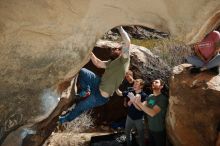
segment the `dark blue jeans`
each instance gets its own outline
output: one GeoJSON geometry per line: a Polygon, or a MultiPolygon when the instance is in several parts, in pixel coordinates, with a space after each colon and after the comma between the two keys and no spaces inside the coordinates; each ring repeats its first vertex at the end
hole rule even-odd
{"type": "Polygon", "coordinates": [[[65,119],[64,120],[64,122],[68,122],[73,120],[84,112],[89,110],[95,107],[103,105],[108,102],[108,98],[102,97],[99,88],[101,78],[89,70],[85,68],[82,68],[79,73],[79,83],[82,90],[86,90],[89,84],[91,92],[91,94],[90,96],[76,104],[75,108],[67,114],[61,118],[65,119]]]}

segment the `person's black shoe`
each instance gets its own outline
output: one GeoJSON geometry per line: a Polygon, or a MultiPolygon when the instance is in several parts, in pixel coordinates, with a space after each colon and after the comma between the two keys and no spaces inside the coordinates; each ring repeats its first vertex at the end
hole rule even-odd
{"type": "Polygon", "coordinates": [[[218,66],[216,67],[214,67],[210,69],[211,72],[217,75],[218,75],[220,71],[220,67],[218,66]]]}
{"type": "Polygon", "coordinates": [[[194,67],[193,66],[190,70],[190,73],[195,74],[200,73],[201,72],[200,68],[194,67]]]}
{"type": "Polygon", "coordinates": [[[78,102],[82,101],[83,98],[78,94],[73,95],[75,96],[74,99],[74,100],[77,104],[78,102]]]}
{"type": "Polygon", "coordinates": [[[66,129],[63,123],[62,125],[59,120],[58,122],[57,120],[57,125],[55,131],[57,132],[61,131],[61,132],[65,130],[66,129]]]}

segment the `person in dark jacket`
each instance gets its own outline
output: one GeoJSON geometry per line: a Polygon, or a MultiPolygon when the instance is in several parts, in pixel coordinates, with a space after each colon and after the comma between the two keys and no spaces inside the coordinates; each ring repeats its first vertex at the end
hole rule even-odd
{"type": "Polygon", "coordinates": [[[134,102],[136,97],[140,97],[140,99],[142,102],[146,100],[147,96],[142,90],[144,85],[144,81],[141,79],[136,79],[135,81],[134,79],[133,90],[128,90],[121,92],[120,90],[116,90],[116,93],[120,96],[128,97],[129,98],[128,105],[128,114],[126,120],[125,130],[126,136],[127,146],[131,146],[132,142],[131,133],[132,128],[133,128],[137,129],[138,137],[138,142],[140,146],[144,146],[144,115],[143,111],[136,105],[132,103],[134,102]]]}

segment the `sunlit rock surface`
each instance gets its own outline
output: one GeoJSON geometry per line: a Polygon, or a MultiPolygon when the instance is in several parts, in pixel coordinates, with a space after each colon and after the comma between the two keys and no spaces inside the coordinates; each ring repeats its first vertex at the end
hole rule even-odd
{"type": "Polygon", "coordinates": [[[217,123],[219,122],[220,116],[220,75],[215,75],[210,71],[203,72],[199,74],[190,74],[188,64],[183,65],[179,65],[174,69],[174,73],[170,81],[170,92],[169,107],[167,117],[167,129],[169,137],[171,137],[172,141],[175,146],[202,146],[215,145],[215,141],[217,136],[217,123]]]}
{"type": "Polygon", "coordinates": [[[138,2],[122,0],[123,1],[97,0],[93,1],[87,0],[83,1],[79,0],[67,0],[63,1],[55,0],[38,0],[33,1],[25,0],[0,0],[0,63],[0,113],[0,144],[9,132],[28,122],[33,122],[39,120],[56,106],[57,102],[57,96],[55,90],[56,85],[67,76],[75,74],[88,60],[89,53],[92,49],[96,41],[107,31],[115,26],[137,24],[167,32],[172,36],[182,40],[187,43],[194,42],[202,38],[207,32],[211,30],[219,24],[219,15],[220,0],[209,1],[209,0],[188,1],[175,0],[177,1],[164,0],[150,1],[142,0],[138,2]]]}

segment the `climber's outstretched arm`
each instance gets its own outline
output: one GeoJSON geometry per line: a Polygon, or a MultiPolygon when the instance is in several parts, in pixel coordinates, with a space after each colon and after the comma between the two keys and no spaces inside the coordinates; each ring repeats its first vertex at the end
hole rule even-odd
{"type": "Polygon", "coordinates": [[[117,28],[121,36],[123,41],[122,44],[122,56],[126,58],[128,58],[130,54],[130,46],[131,42],[129,37],[127,33],[122,27],[122,26],[118,27],[117,28]]]}

